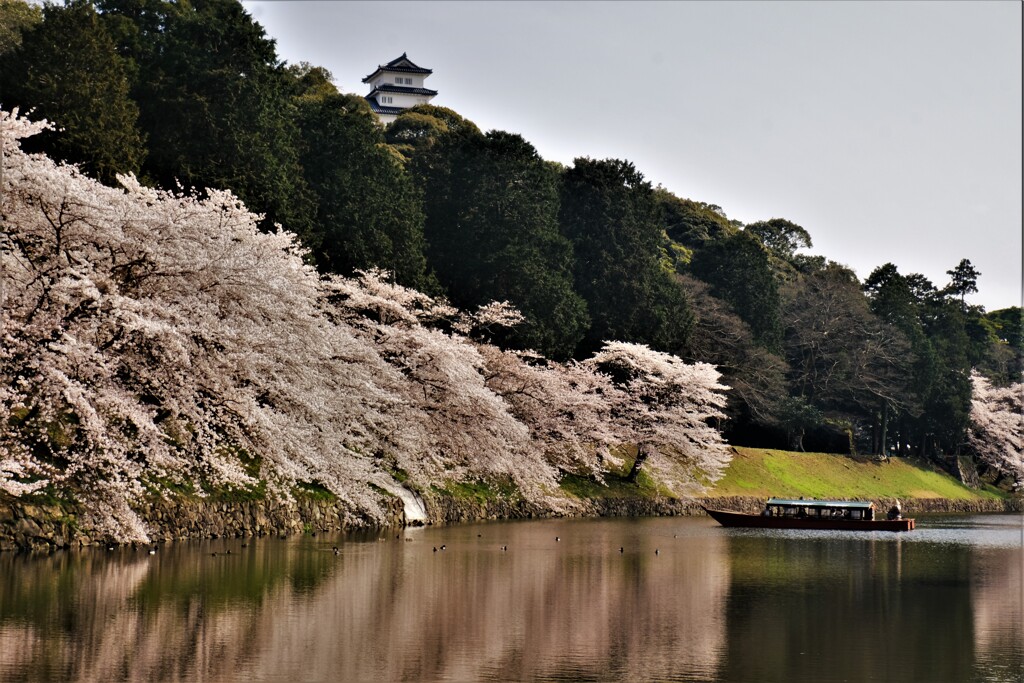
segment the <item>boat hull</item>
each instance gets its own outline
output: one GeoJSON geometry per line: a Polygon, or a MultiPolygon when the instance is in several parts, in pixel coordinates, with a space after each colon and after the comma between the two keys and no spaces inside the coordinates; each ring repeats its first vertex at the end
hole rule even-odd
{"type": "Polygon", "coordinates": [[[704,508],[708,515],[726,527],[782,529],[821,530],[880,531],[909,531],[915,529],[915,520],[911,518],[891,520],[857,520],[822,517],[764,516],[704,508]]]}

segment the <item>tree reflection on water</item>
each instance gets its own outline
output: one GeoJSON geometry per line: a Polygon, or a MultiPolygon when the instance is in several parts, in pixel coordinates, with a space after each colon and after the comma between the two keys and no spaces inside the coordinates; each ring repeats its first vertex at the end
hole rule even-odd
{"type": "Polygon", "coordinates": [[[343,537],[237,540],[167,545],[151,556],[146,549],[94,550],[37,557],[0,555],[0,681],[177,680],[351,681],[586,680],[796,681],[863,680],[939,681],[999,680],[1024,663],[1020,600],[1007,600],[1007,589],[1020,589],[1020,549],[912,542],[890,534],[840,537],[731,532],[702,519],[615,519],[492,523],[343,537]]]}

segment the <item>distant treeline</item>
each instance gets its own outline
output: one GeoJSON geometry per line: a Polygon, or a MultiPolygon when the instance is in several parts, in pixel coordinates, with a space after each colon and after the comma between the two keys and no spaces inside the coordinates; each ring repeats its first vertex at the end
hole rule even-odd
{"type": "Polygon", "coordinates": [[[278,224],[298,235],[318,270],[345,275],[373,267],[389,271],[399,284],[444,297],[463,309],[506,299],[523,313],[527,322],[490,340],[509,349],[532,349],[555,360],[585,359],[609,339],[646,344],[657,350],[717,365],[732,388],[726,433],[735,444],[936,456],[959,452],[967,441],[974,369],[997,387],[1020,381],[1023,354],[1020,307],[989,312],[964,300],[977,289],[978,272],[966,258],[950,266],[948,282],[939,284],[883,263],[861,282],[850,269],[823,256],[796,253],[813,246],[809,230],[779,217],[744,225],[715,205],[684,198],[650,184],[628,160],[579,158],[569,168],[544,160],[530,143],[514,133],[481,129],[449,108],[417,106],[383,128],[360,95],[339,92],[324,67],[283,64],[263,29],[234,0],[75,0],[63,6],[0,0],[0,107],[20,107],[60,128],[26,140],[25,147],[74,164],[109,185],[122,173],[166,189],[228,188],[264,218],[266,231],[278,224]]]}

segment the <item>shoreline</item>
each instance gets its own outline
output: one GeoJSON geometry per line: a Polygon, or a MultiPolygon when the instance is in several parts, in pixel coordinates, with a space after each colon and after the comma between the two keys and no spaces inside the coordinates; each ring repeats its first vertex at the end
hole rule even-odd
{"type": "MultiPolygon", "coordinates": [[[[337,501],[298,496],[289,502],[276,499],[227,502],[204,499],[168,498],[148,500],[139,511],[151,529],[150,542],[158,544],[177,541],[237,537],[283,536],[306,533],[337,533],[376,528],[382,529],[421,525],[425,522],[407,522],[400,498],[390,499],[388,523],[372,524],[353,516],[351,510],[337,501]]],[[[743,512],[759,512],[764,506],[763,496],[712,496],[689,499],[637,497],[574,499],[575,510],[561,512],[523,501],[493,500],[469,500],[435,494],[424,496],[429,525],[447,525],[492,520],[586,517],[704,516],[703,505],[743,512]]],[[[7,497],[0,500],[0,551],[45,552],[112,544],[112,539],[77,526],[82,512],[74,503],[35,504],[7,497]]],[[[905,498],[900,500],[905,515],[1000,513],[1024,513],[1024,498],[984,499],[905,498]]],[[[893,501],[892,497],[874,500],[878,509],[886,509],[893,501]]]]}

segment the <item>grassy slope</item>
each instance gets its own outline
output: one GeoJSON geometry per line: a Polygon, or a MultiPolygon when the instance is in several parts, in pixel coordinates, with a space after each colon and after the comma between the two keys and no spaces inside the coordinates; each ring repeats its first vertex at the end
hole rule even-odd
{"type": "Polygon", "coordinates": [[[715,496],[795,497],[848,499],[857,498],[941,498],[966,500],[1001,497],[996,493],[969,489],[947,474],[914,460],[898,459],[882,462],[831,454],[813,454],[753,448],[736,448],[734,456],[723,477],[708,495],[715,496]]]}

